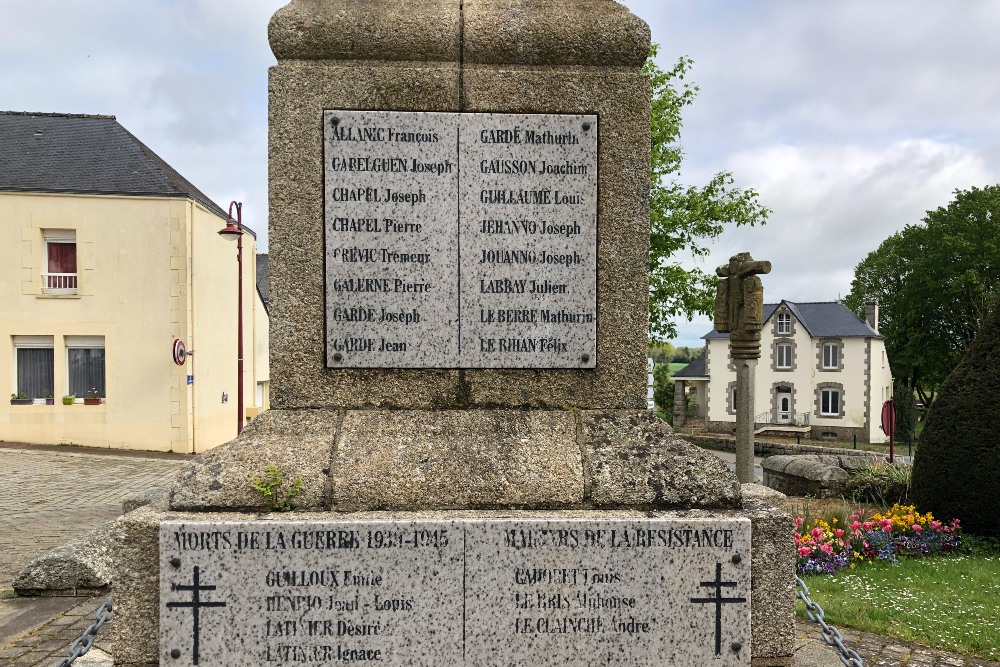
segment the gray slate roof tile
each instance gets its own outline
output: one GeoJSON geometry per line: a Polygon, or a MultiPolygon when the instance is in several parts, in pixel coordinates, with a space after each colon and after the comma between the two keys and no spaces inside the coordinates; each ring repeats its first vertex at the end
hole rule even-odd
{"type": "MultiPolygon", "coordinates": [[[[839,337],[868,337],[880,339],[884,337],[869,327],[867,323],[840,302],[817,302],[795,303],[788,301],[782,301],[813,338],[839,337]]],[[[764,304],[765,327],[780,304],[764,304]]],[[[728,334],[720,333],[714,329],[702,338],[712,339],[729,338],[728,334]]]]}
{"type": "Polygon", "coordinates": [[[0,191],[42,192],[142,196],[186,197],[194,200],[225,220],[228,213],[215,203],[109,115],[60,114],[0,111],[0,191]]]}

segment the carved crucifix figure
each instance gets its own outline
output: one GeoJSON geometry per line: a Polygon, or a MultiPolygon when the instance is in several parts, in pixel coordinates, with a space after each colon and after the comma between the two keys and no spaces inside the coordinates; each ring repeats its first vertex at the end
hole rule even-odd
{"type": "Polygon", "coordinates": [[[720,276],[715,303],[715,328],[722,333],[730,333],[731,351],[733,359],[756,359],[760,357],[760,333],[763,323],[763,289],[761,280],[756,274],[768,274],[771,269],[770,261],[754,261],[749,253],[744,252],[731,257],[728,264],[718,267],[715,272],[720,276]]]}
{"type": "Polygon", "coordinates": [[[772,268],[770,262],[753,260],[749,253],[740,253],[730,258],[729,263],[717,268],[716,273],[720,276],[715,303],[715,327],[720,333],[730,333],[730,354],[737,369],[737,381],[735,402],[736,420],[736,474],[741,483],[752,483],[756,479],[753,471],[754,391],[754,373],[756,361],[760,356],[760,332],[763,325],[763,286],[758,274],[768,274],[772,268]]]}

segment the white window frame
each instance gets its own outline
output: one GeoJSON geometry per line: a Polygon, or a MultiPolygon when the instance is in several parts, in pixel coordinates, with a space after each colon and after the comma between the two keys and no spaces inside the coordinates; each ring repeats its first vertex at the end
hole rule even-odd
{"type": "Polygon", "coordinates": [[[822,352],[822,368],[829,370],[838,370],[840,367],[840,344],[836,342],[823,343],[822,352]]]}
{"type": "Polygon", "coordinates": [[[783,312],[777,315],[777,334],[791,334],[792,330],[791,313],[783,312]]]}
{"type": "Polygon", "coordinates": [[[775,351],[775,368],[779,370],[790,370],[792,367],[792,345],[789,343],[777,343],[775,351]],[[786,356],[783,361],[782,356],[786,356]]]}
{"type": "Polygon", "coordinates": [[[841,414],[842,401],[841,390],[834,387],[825,387],[820,389],[820,415],[828,417],[839,417],[841,414]],[[830,410],[833,408],[834,398],[836,403],[836,410],[830,410]]]}
{"type": "MultiPolygon", "coordinates": [[[[13,393],[20,393],[20,388],[18,384],[18,349],[53,349],[53,364],[52,371],[54,377],[54,367],[55,363],[54,352],[54,336],[36,335],[16,335],[12,337],[13,349],[13,357],[11,365],[12,375],[11,387],[13,388],[13,393]]],[[[45,400],[44,399],[35,399],[44,402],[45,400]]]]}
{"type": "Polygon", "coordinates": [[[42,286],[42,292],[46,294],[77,294],[79,283],[79,248],[77,243],[75,230],[57,229],[43,230],[43,265],[44,269],[41,274],[42,286]],[[76,248],[77,273],[73,274],[49,274],[49,247],[50,243],[68,244],[72,243],[76,248]],[[55,278],[56,286],[50,286],[50,275],[55,278]]]}
{"type": "MultiPolygon", "coordinates": [[[[107,362],[107,352],[105,342],[105,336],[90,336],[70,335],[64,337],[64,352],[63,357],[65,368],[65,395],[69,395],[70,389],[69,385],[70,381],[70,351],[73,349],[99,349],[104,350],[105,356],[104,363],[105,383],[103,401],[107,402],[107,379],[108,375],[107,362]]],[[[75,403],[84,403],[84,395],[77,395],[75,403]]]]}

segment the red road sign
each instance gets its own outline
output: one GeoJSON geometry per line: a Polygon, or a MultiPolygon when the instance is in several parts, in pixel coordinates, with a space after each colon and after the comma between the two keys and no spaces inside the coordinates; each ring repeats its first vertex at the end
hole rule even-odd
{"type": "Polygon", "coordinates": [[[884,433],[891,438],[894,436],[896,424],[896,411],[893,399],[889,399],[883,403],[881,417],[881,427],[884,433]]]}
{"type": "Polygon", "coordinates": [[[187,355],[185,346],[182,340],[174,338],[172,350],[172,354],[174,363],[180,366],[184,365],[187,355]]]}

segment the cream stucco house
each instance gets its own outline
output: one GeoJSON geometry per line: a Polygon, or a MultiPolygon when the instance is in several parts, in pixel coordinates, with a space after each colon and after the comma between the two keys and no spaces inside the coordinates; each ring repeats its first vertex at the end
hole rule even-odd
{"type": "MultiPolygon", "coordinates": [[[[862,442],[882,442],[887,439],[881,429],[881,405],[891,396],[892,378],[883,338],[878,332],[878,309],[875,303],[866,305],[866,322],[840,303],[795,303],[765,304],[765,322],[761,334],[761,358],[757,364],[755,376],[755,420],[758,432],[771,431],[799,432],[814,438],[832,437],[848,441],[855,436],[862,442]]],[[[714,330],[705,336],[706,346],[704,355],[673,375],[677,396],[692,391],[698,418],[704,419],[707,431],[729,433],[735,429],[735,398],[736,372],[729,355],[728,335],[714,330]]]]}
{"type": "MultiPolygon", "coordinates": [[[[75,443],[84,445],[199,453],[235,437],[240,418],[237,414],[237,244],[218,234],[229,215],[109,116],[0,112],[0,390],[32,400],[0,402],[0,440],[36,443],[75,443]],[[192,354],[179,366],[173,359],[174,340],[181,340],[192,354]],[[87,393],[100,399],[84,404],[87,393]]],[[[249,230],[243,235],[244,420],[268,407],[268,319],[256,289],[255,235],[249,230]]]]}

